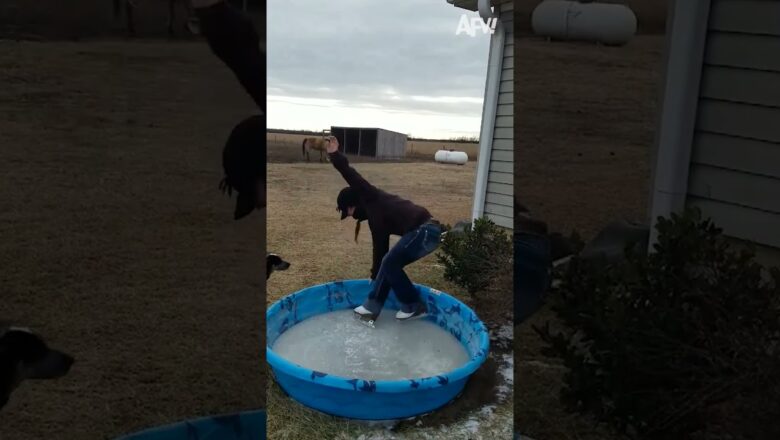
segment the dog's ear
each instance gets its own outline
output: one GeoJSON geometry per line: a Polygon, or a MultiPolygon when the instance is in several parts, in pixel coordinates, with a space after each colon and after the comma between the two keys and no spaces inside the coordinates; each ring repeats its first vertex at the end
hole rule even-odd
{"type": "MultiPolygon", "coordinates": [[[[7,321],[0,321],[0,340],[7,335],[14,335],[20,333],[22,334],[22,337],[29,338],[35,338],[40,339],[31,329],[24,327],[15,326],[11,323],[7,321]]],[[[12,336],[8,336],[13,340],[17,339],[12,336]]]]}
{"type": "Polygon", "coordinates": [[[2,337],[11,327],[11,323],[7,321],[1,320],[0,321],[0,337],[2,337]]]}
{"type": "Polygon", "coordinates": [[[45,341],[38,335],[26,328],[14,327],[9,327],[2,339],[7,353],[11,353],[22,361],[33,361],[45,356],[49,349],[45,341]]]}
{"type": "Polygon", "coordinates": [[[61,351],[52,349],[42,337],[25,329],[20,329],[13,327],[6,334],[3,343],[6,353],[13,359],[19,362],[21,367],[20,379],[47,379],[59,377],[67,373],[74,361],[73,357],[61,351]]]}

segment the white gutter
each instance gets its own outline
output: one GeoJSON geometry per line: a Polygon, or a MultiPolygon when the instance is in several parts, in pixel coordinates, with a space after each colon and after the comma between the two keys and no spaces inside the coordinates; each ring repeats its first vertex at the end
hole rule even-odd
{"type": "MultiPolygon", "coordinates": [[[[503,58],[505,35],[505,30],[502,21],[497,18],[495,33],[491,36],[485,92],[483,103],[478,162],[476,176],[472,214],[472,221],[482,217],[484,210],[494,132],[500,81],[503,58]]],[[[489,8],[489,0],[480,0],[480,5],[487,2],[489,8]]]]}
{"type": "Polygon", "coordinates": [[[658,237],[655,228],[656,219],[660,216],[667,217],[674,212],[679,212],[684,209],[687,191],[691,151],[694,135],[704,53],[711,0],[675,0],[669,14],[668,21],[672,23],[667,28],[667,59],[665,80],[662,98],[662,109],[657,140],[655,164],[653,170],[653,188],[651,196],[650,236],[648,252],[652,252],[658,237]]]}

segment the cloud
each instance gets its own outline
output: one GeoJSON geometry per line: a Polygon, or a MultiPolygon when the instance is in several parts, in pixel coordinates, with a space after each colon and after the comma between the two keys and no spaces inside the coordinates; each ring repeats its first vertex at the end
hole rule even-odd
{"type": "Polygon", "coordinates": [[[382,111],[395,115],[404,114],[406,118],[394,119],[399,125],[419,126],[419,119],[435,117],[436,125],[445,125],[446,118],[451,118],[453,125],[469,121],[467,128],[462,125],[452,128],[478,135],[487,66],[489,35],[478,33],[476,37],[454,34],[462,13],[477,14],[456,8],[442,0],[341,0],[329,2],[318,0],[274,0],[268,3],[268,54],[269,126],[277,128],[305,128],[310,114],[318,109],[330,109],[331,118],[339,118],[348,109],[373,109],[375,117],[381,119],[382,111]],[[281,104],[300,107],[295,122],[274,118],[274,105],[281,104]]]}

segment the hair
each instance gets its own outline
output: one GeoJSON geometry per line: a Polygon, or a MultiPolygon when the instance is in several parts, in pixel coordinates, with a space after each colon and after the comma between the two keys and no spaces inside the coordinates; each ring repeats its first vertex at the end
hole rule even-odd
{"type": "Polygon", "coordinates": [[[358,220],[356,223],[355,229],[355,233],[354,238],[355,242],[357,243],[360,230],[361,226],[361,221],[358,220]]]}

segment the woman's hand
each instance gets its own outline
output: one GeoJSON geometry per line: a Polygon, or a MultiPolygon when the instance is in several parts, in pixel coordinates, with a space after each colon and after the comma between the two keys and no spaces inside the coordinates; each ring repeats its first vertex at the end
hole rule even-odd
{"type": "Polygon", "coordinates": [[[328,154],[331,154],[337,152],[339,148],[339,143],[338,139],[334,136],[329,137],[329,141],[328,145],[326,149],[328,154]]]}

